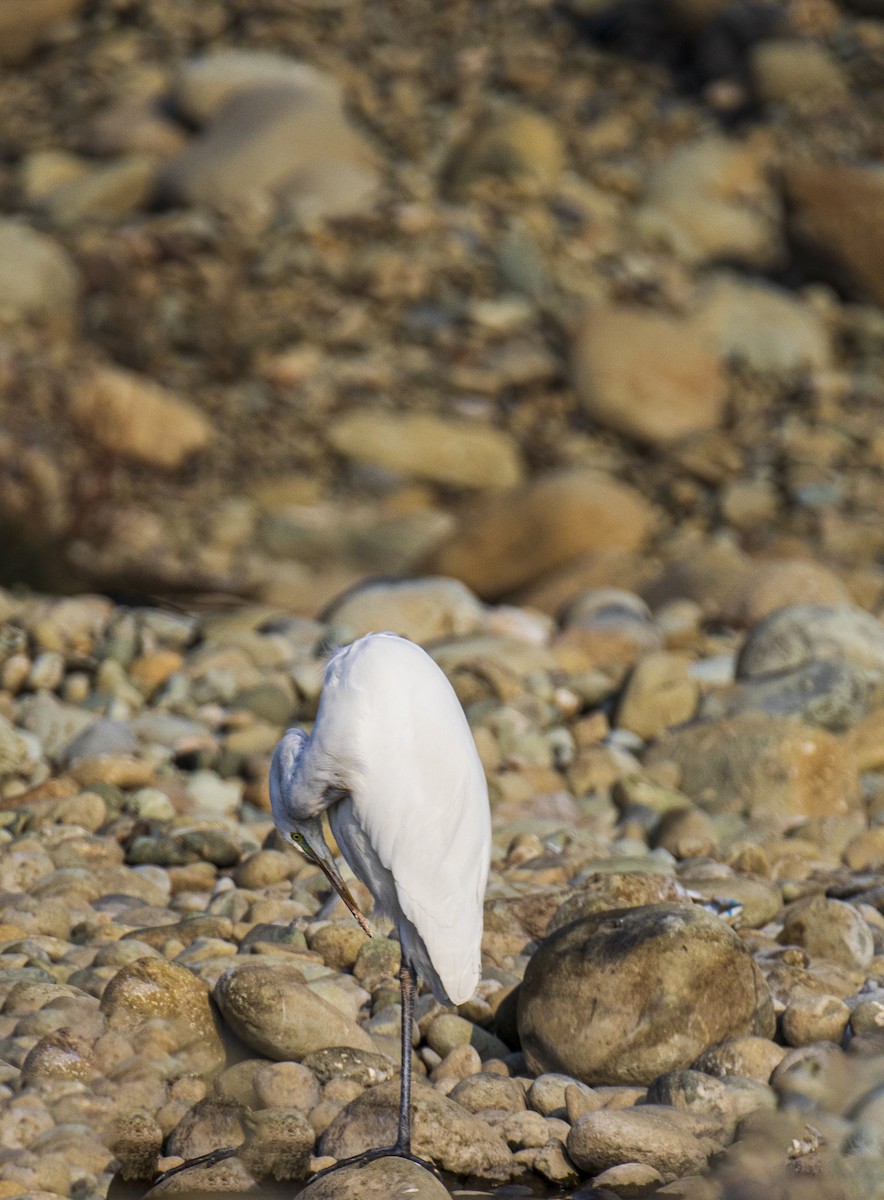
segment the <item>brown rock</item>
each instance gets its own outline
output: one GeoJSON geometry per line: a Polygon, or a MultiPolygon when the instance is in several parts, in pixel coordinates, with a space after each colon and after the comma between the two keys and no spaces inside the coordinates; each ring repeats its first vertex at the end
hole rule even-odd
{"type": "Polygon", "coordinates": [[[634,489],[600,473],[570,469],[543,476],[516,493],[485,501],[465,513],[454,537],[435,552],[427,566],[429,570],[459,578],[483,598],[493,598],[524,585],[594,549],[612,545],[632,550],[643,543],[654,523],[651,507],[634,489]]]}
{"type": "Polygon", "coordinates": [[[212,425],[196,407],[148,379],[116,367],[96,366],[82,377],[75,388],[70,403],[71,414],[80,431],[111,453],[123,459],[163,470],[176,470],[209,445],[213,437],[212,425]]]}
{"type": "Polygon", "coordinates": [[[808,251],[821,274],[851,291],[854,297],[884,304],[884,175],[879,169],[827,164],[794,165],[785,172],[784,187],[789,209],[789,228],[792,236],[808,251]]]}
{"type": "Polygon", "coordinates": [[[590,312],[572,347],[574,380],[578,396],[587,413],[600,423],[640,441],[659,444],[716,427],[722,420],[726,395],[726,381],[721,362],[710,341],[686,322],[656,313],[622,307],[601,307],[590,312]]]}
{"type": "Polygon", "coordinates": [[[11,65],[23,62],[33,50],[45,40],[55,26],[71,18],[84,6],[84,0],[5,0],[0,7],[0,62],[11,65]]]}
{"type": "Polygon", "coordinates": [[[724,922],[701,909],[677,904],[658,904],[603,913],[567,924],[545,940],[530,960],[518,999],[518,1026],[523,1050],[532,1072],[563,1072],[590,1084],[645,1084],[668,1070],[689,1066],[702,1050],[729,1035],[746,1032],[773,1033],[774,1017],[770,996],[758,968],[738,937],[724,922]]]}

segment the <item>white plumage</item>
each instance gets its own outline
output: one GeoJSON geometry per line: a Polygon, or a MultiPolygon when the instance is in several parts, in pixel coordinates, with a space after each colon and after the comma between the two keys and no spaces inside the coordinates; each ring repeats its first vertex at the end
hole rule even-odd
{"type": "MultiPolygon", "coordinates": [[[[300,730],[288,730],[274,752],[270,783],[274,819],[280,829],[315,859],[341,892],[321,831],[321,815],[327,809],[330,825],[343,856],[374,897],[376,909],[391,918],[399,933],[404,956],[444,1002],[461,1003],[472,995],[479,980],[482,907],[490,854],[490,821],[485,777],[466,718],[454,692],[439,666],[418,646],[392,634],[369,634],[334,655],[327,666],[318,714],[310,737],[300,730]]],[[[350,894],[343,897],[356,910],[350,894]]]]}

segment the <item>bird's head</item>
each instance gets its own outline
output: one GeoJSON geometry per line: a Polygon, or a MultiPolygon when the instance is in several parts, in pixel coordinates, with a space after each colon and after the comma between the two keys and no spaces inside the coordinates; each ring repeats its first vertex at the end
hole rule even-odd
{"type": "Polygon", "coordinates": [[[275,824],[284,837],[289,840],[315,865],[324,873],[334,889],[365,932],[371,936],[371,929],[339,873],[323,834],[321,812],[313,811],[299,803],[298,765],[308,739],[307,733],[299,729],[289,729],[276,747],[271,764],[269,784],[271,804],[275,824]]]}

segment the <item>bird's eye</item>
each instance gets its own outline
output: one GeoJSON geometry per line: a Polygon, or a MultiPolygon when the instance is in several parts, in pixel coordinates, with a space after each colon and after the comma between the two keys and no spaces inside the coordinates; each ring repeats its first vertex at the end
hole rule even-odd
{"type": "Polygon", "coordinates": [[[291,838],[295,843],[300,845],[303,841],[303,837],[301,833],[297,832],[291,832],[291,838]]]}

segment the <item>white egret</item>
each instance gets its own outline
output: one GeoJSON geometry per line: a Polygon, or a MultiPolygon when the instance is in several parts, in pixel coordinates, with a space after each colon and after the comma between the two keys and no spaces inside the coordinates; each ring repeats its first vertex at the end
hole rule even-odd
{"type": "Polygon", "coordinates": [[[396,1145],[359,1156],[360,1162],[391,1153],[411,1158],[411,1054],[416,975],[421,975],[441,1002],[459,1004],[471,997],[479,981],[484,894],[490,858],[490,819],[485,775],[466,719],[451,685],[437,664],[419,646],[391,633],[367,635],[335,654],[327,665],[317,718],[309,737],[302,729],[289,729],[275,748],[270,773],[270,794],[275,823],[323,872],[361,926],[372,931],[337,869],[321,830],[324,812],[344,859],[374,897],[374,914],[391,917],[401,942],[402,1052],[399,1123],[396,1145]]]}

